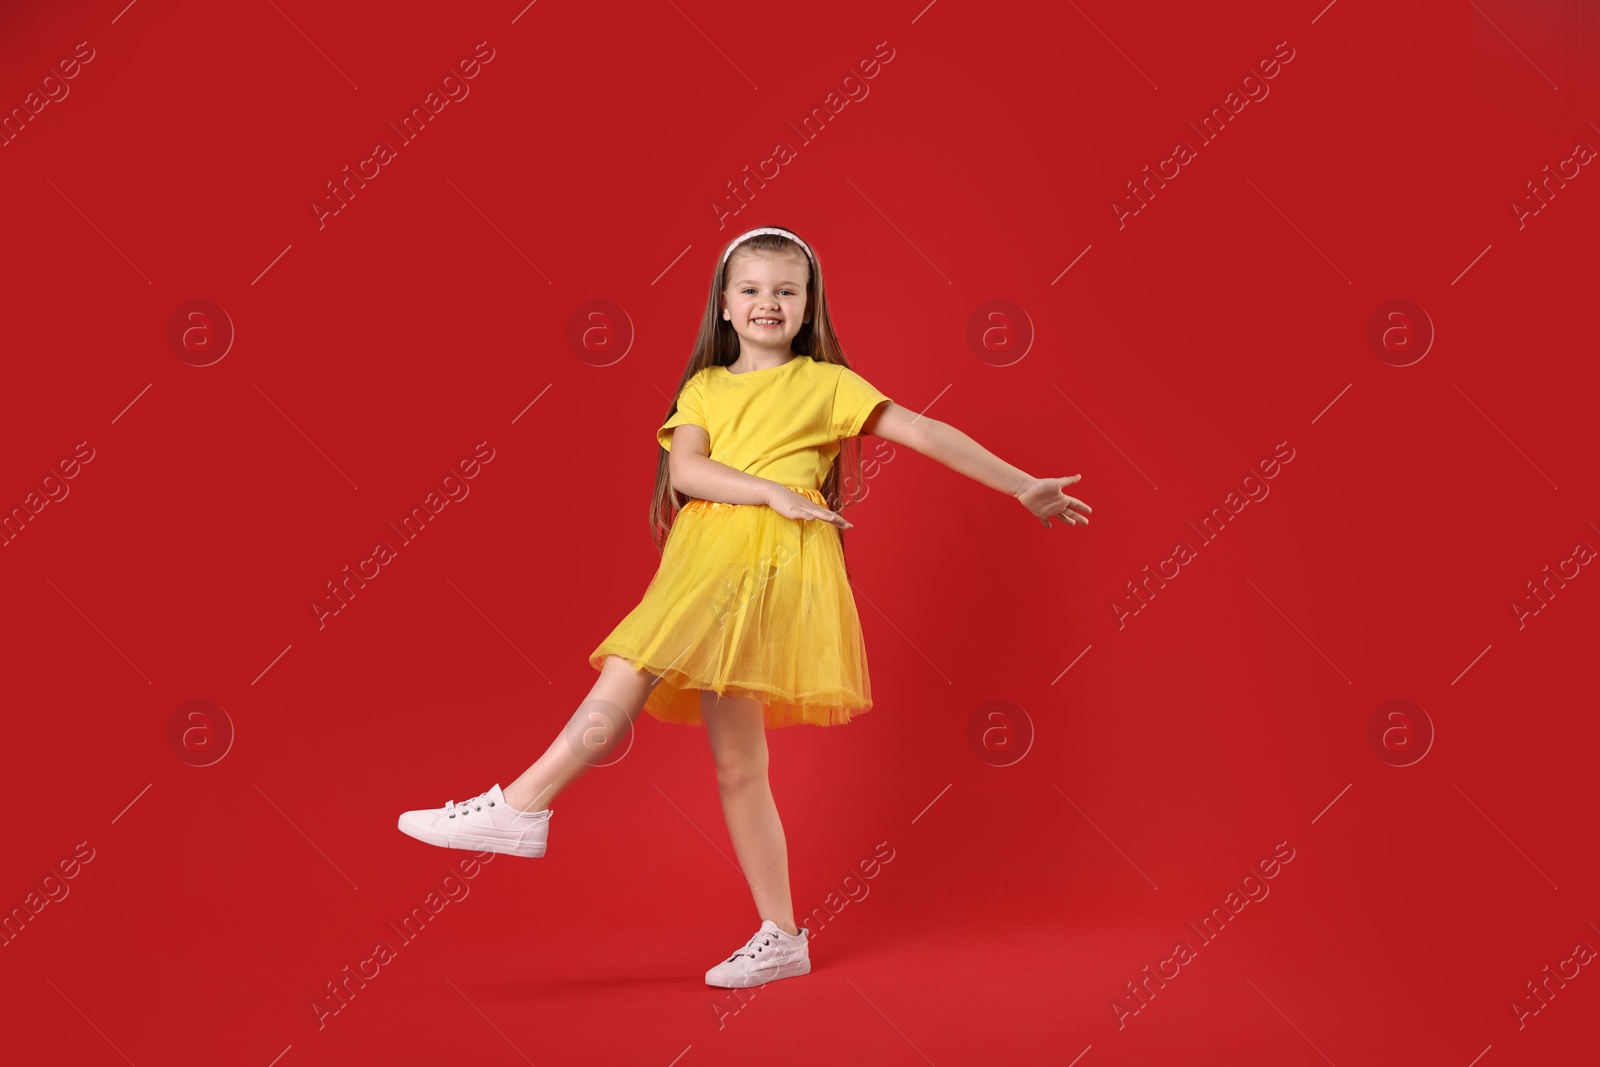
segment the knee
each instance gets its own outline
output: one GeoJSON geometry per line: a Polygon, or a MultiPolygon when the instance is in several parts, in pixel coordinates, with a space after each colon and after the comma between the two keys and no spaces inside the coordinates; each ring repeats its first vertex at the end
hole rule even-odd
{"type": "Polygon", "coordinates": [[[718,756],[716,760],[716,773],[719,790],[724,793],[737,792],[753,787],[763,787],[767,784],[768,762],[765,753],[741,753],[729,756],[718,756]]]}

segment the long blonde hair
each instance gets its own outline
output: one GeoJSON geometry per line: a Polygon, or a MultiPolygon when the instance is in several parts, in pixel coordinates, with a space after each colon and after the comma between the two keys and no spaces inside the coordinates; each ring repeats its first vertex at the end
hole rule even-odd
{"type": "MultiPolygon", "coordinates": [[[[721,319],[721,295],[725,287],[726,263],[741,254],[792,254],[798,252],[809,264],[806,311],[811,320],[804,322],[790,346],[796,357],[849,367],[831,322],[819,258],[814,253],[810,257],[792,239],[776,234],[759,234],[740,243],[726,262],[720,258],[713,272],[701,326],[690,358],[662,424],[676,413],[682,389],[702,368],[731,365],[740,353],[740,341],[731,323],[721,319]]],[[[855,501],[841,493],[841,485],[852,490],[861,484],[859,439],[841,440],[839,454],[820,489],[830,509],[836,512],[855,501]]],[[[668,449],[658,446],[658,473],[648,516],[654,545],[662,553],[674,516],[681,505],[670,485],[668,449]]]]}

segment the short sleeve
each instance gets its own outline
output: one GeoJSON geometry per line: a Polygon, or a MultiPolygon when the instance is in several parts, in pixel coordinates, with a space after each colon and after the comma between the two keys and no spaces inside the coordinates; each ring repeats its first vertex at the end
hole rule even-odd
{"type": "Polygon", "coordinates": [[[839,376],[832,408],[831,429],[835,440],[858,436],[876,406],[891,399],[851,368],[843,368],[839,376]]]}
{"type": "Polygon", "coordinates": [[[672,440],[672,430],[677,426],[685,424],[695,424],[710,433],[704,410],[704,373],[697,373],[683,387],[677,400],[676,410],[658,430],[658,441],[663,448],[670,452],[672,440]]]}

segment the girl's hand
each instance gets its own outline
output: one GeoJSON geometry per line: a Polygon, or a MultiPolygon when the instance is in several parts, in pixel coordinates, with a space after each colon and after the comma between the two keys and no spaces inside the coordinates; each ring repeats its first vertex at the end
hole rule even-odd
{"type": "Polygon", "coordinates": [[[767,505],[785,517],[800,520],[820,519],[831,523],[842,529],[852,528],[853,524],[846,520],[840,515],[814,502],[808,498],[784,486],[775,484],[769,494],[767,505]]]}
{"type": "Polygon", "coordinates": [[[1080,480],[1082,476],[1080,474],[1067,477],[1032,479],[1015,496],[1048,529],[1051,525],[1049,517],[1056,517],[1069,526],[1088,525],[1087,513],[1093,512],[1091,507],[1076,498],[1065,494],[1063,488],[1080,480]]]}

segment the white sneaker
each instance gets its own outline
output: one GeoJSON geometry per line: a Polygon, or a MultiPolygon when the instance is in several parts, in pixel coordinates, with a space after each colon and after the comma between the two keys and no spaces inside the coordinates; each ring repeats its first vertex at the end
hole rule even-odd
{"type": "Polygon", "coordinates": [[[545,856],[549,821],[554,812],[548,808],[535,812],[522,812],[507,803],[500,786],[496,786],[465,802],[449,801],[441,808],[406,811],[399,816],[397,828],[411,837],[440,847],[492,852],[536,858],[545,856]]]}
{"type": "Polygon", "coordinates": [[[811,969],[808,950],[809,930],[802,927],[798,935],[792,936],[782,930],[772,920],[764,920],[761,927],[749,941],[726,960],[706,972],[706,984],[728,988],[744,988],[761,985],[774,980],[807,974],[811,969]]]}

